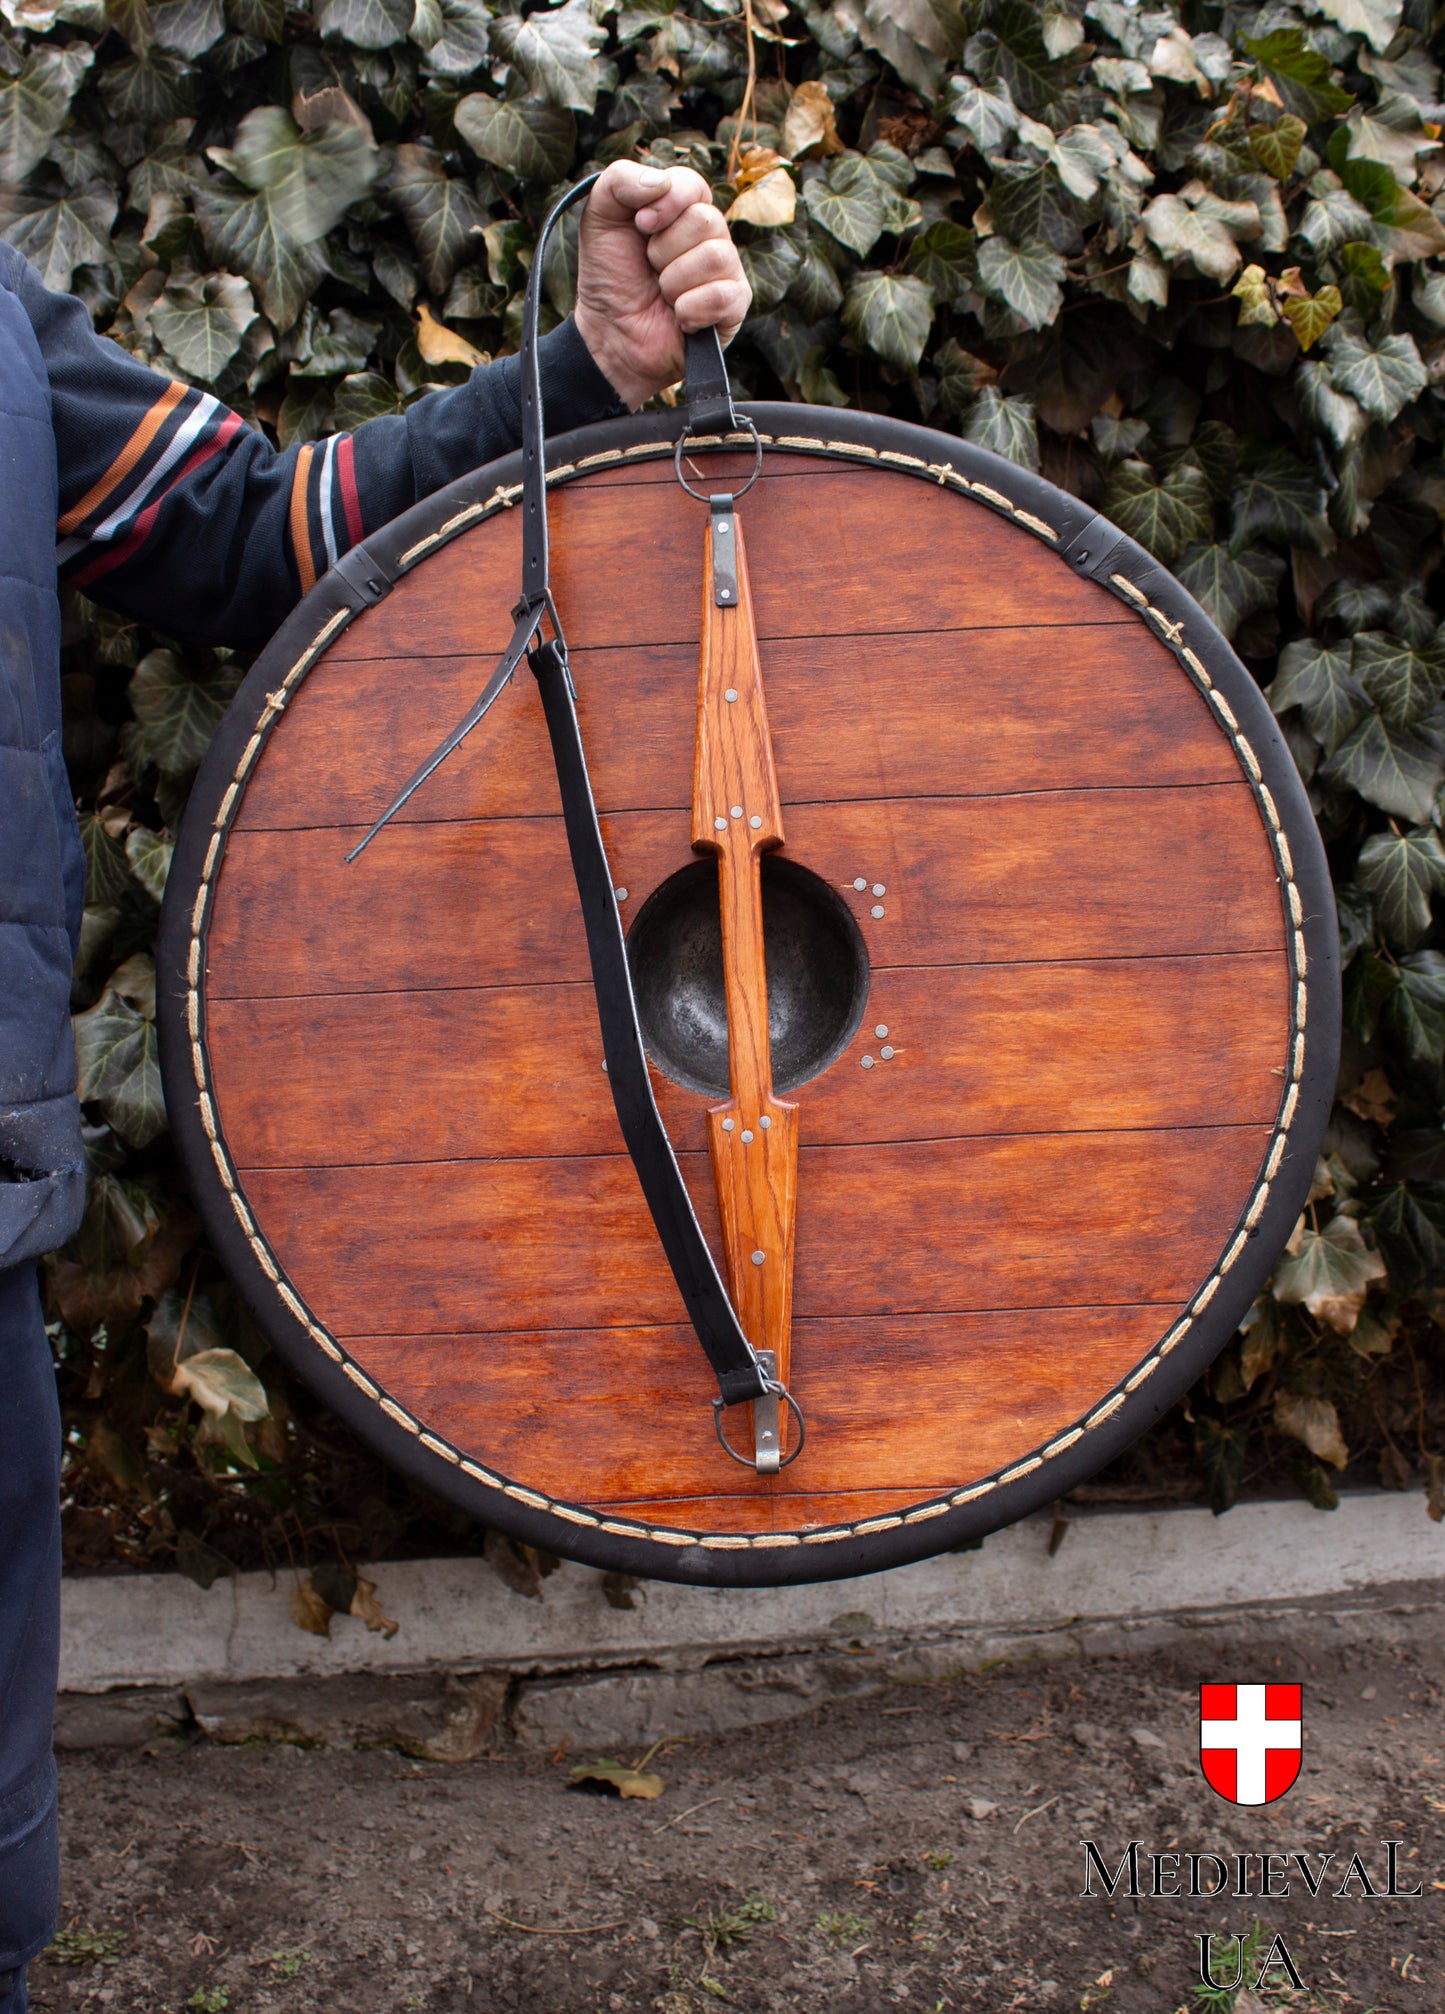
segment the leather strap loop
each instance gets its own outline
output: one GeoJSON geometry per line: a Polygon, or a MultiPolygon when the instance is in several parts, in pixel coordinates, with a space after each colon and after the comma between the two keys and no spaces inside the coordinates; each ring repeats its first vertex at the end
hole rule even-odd
{"type": "Polygon", "coordinates": [[[734,409],[719,333],[715,326],[689,334],[685,340],[685,372],[684,399],[688,434],[729,433],[739,430],[739,421],[734,409]]]}

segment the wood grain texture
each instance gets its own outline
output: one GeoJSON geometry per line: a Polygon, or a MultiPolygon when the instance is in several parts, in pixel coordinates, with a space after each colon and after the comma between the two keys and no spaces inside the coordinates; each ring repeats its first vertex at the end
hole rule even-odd
{"type": "MultiPolygon", "coordinates": [[[[899,475],[772,456],[744,511],[785,855],[838,889],[858,921],[872,969],[863,1028],[830,1070],[790,1095],[800,1111],[792,1380],[811,1422],[805,1456],[772,1483],[729,1464],[710,1437],[711,1384],[616,1134],[547,738],[532,680],[522,676],[477,733],[352,868],[344,852],[478,691],[507,635],[520,547],[511,511],[443,547],[342,634],[293,696],[244,795],[219,878],[207,948],[206,1023],[219,1117],[259,1224],[299,1292],[393,1396],[480,1461],[545,1492],[693,1529],[784,1529],[895,1510],[1018,1460],[1125,1377],[1193,1295],[1234,1229],[1266,1149],[1287,1063],[1288,979],[1279,886],[1259,812],[1223,733],[1162,642],[1028,534],[956,494],[899,475]]],[[[705,507],[680,504],[669,467],[614,468],[553,493],[557,576],[608,853],[626,918],[689,861],[705,507]]],[[[659,1098],[707,1234],[721,1253],[703,1098],[658,1079],[659,1098]]]]}
{"type": "MultiPolygon", "coordinates": [[[[1119,627],[1133,619],[1105,589],[1074,576],[1039,542],[968,499],[890,472],[823,464],[803,482],[766,474],[745,502],[754,549],[768,551],[768,567],[755,584],[759,636],[846,636],[953,628],[1022,627],[1094,622],[1119,627]]],[[[681,509],[672,483],[637,484],[621,500],[614,490],[589,478],[551,491],[552,588],[572,645],[581,648],[667,642],[696,644],[704,504],[681,509]]],[[[405,585],[351,623],[328,652],[331,661],[502,652],[520,573],[520,516],[514,509],[489,522],[485,539],[467,535],[437,550],[405,585]]]]}
{"type": "MultiPolygon", "coordinates": [[[[1088,788],[1141,778],[1155,785],[1237,781],[1239,767],[1199,693],[1162,660],[1162,648],[1139,623],[1025,630],[999,629],[894,635],[882,653],[874,637],[770,640],[764,647],[769,716],[784,803],[1088,788]]],[[[398,657],[314,672],[293,697],[275,747],[248,788],[236,820],[239,828],[368,824],[473,701],[493,667],[480,657],[398,657]]],[[[570,652],[597,803],[604,811],[685,805],[691,776],[697,651],[696,642],[570,652]],[[626,709],[627,734],[609,732],[619,706],[626,709]]],[[[396,816],[400,823],[523,815],[549,808],[556,798],[551,756],[535,681],[520,674],[478,731],[396,816]]]]}
{"type": "MultiPolygon", "coordinates": [[[[1279,1104],[1288,977],[1277,953],[875,972],[865,1022],[839,1065],[802,1089],[812,1145],[1013,1132],[1109,1130],[1269,1122],[1279,1104]],[[877,1024],[887,1026],[894,1057],[883,1062],[877,1024]],[[879,1058],[871,1073],[858,1067],[864,1052],[879,1058]]],[[[219,1096],[228,1139],[242,1168],[384,1163],[416,1159],[419,1109],[428,1113],[427,1143],[437,1159],[510,1158],[614,1152],[618,1136],[590,985],[568,985],[214,1002],[209,1010],[219,1096]]],[[[667,1129],[680,1149],[704,1149],[706,1098],[654,1075],[667,1129]]]]}
{"type": "MultiPolygon", "coordinates": [[[[788,1385],[797,1180],[797,1105],[774,1097],[760,864],[763,853],[783,845],[785,837],[756,635],[743,526],[734,512],[711,514],[705,549],[691,831],[692,848],[717,862],[724,991],[726,1000],[730,1097],[708,1109],[709,1148],[729,1292],[740,1323],[754,1349],[771,1353],[776,1379],[788,1385]],[[725,536],[732,553],[730,607],[720,608],[715,590],[716,541],[725,536]]],[[[773,1455],[787,1448],[787,1422],[768,1423],[773,1455]]],[[[764,1431],[754,1408],[754,1433],[764,1431]]]]}
{"type": "MultiPolygon", "coordinates": [[[[1190,1131],[1018,1136],[841,1148],[800,1147],[794,1317],[1175,1301],[1189,1295],[1223,1245],[1269,1135],[1266,1127],[1190,1131]]],[[[465,1328],[607,1327],[674,1322],[682,1304],[661,1255],[629,1160],[612,1157],[248,1172],[245,1186],[291,1279],[339,1337],[381,1331],[409,1335],[465,1328]]],[[[704,1157],[683,1155],[680,1159],[700,1220],[717,1246],[716,1209],[704,1157]]]]}
{"type": "MultiPolygon", "coordinates": [[[[1033,1312],[796,1322],[795,1377],[807,1385],[810,1437],[799,1460],[764,1490],[750,1485],[748,1498],[823,1494],[807,1521],[831,1521],[828,1494],[900,1490],[913,1501],[1006,1463],[1022,1440],[1042,1441],[1064,1428],[1159,1339],[1175,1311],[1171,1307],[1060,1309],[1043,1318],[1049,1349],[1039,1351],[1041,1318],[1033,1312]],[[1017,1373],[1023,1360],[1035,1366],[1026,1382],[1017,1373]]],[[[714,1386],[690,1329],[680,1327],[352,1338],[350,1347],[367,1372],[462,1448],[487,1447],[487,1460],[563,1499],[639,1505],[658,1496],[658,1447],[668,1447],[666,1523],[720,1522],[688,1499],[736,1500],[738,1476],[707,1428],[714,1386]]]]}
{"type": "MultiPolygon", "coordinates": [[[[912,799],[905,817],[889,802],[786,806],[789,856],[841,890],[859,919],[872,965],[939,965],[1282,949],[1283,929],[1267,840],[1243,782],[1192,788],[1129,788],[988,799],[912,799]],[[873,918],[873,883],[884,884],[883,917],[873,918]]],[[[558,981],[585,980],[589,968],[560,815],[530,819],[390,828],[350,867],[343,860],[359,829],[236,833],[228,848],[208,944],[209,990],[215,998],[527,983],[540,973],[558,981]]],[[[692,858],[686,807],[674,812],[617,813],[602,820],[613,878],[629,890],[629,908],[692,858]]]]}

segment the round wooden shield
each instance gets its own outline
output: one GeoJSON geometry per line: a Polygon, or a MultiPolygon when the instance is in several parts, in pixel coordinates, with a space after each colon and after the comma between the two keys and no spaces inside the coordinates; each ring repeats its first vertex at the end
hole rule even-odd
{"type": "MultiPolygon", "coordinates": [[[[660,1249],[613,1112],[550,750],[535,683],[524,671],[472,736],[352,866],[345,853],[478,693],[508,636],[520,561],[519,456],[478,471],[373,537],[309,594],[249,675],[197,780],[169,881],[162,939],[163,1065],[172,1122],[209,1232],[276,1347],[359,1433],[422,1485],[514,1536],[610,1569],[718,1585],[855,1575],[957,1545],[1059,1497],[1155,1420],[1233,1333],[1302,1207],[1331,1100],[1339,1029],[1335,919],[1324,856],[1296,769],[1255,684],[1193,600],[1149,555],[1074,497],[960,440],[869,415],[761,405],[762,476],[740,507],[786,840],[763,874],[779,1085],[799,1108],[790,1384],[809,1422],[803,1453],[775,1477],[731,1462],[712,1434],[713,1382],[660,1249]]],[[[707,917],[718,882],[691,844],[705,510],[673,478],[674,418],[610,422],[549,444],[553,569],[608,854],[630,940],[659,1101],[700,1218],[722,1257],[706,1133],[720,1037],[707,1029],[707,917]]],[[[698,452],[704,491],[741,483],[748,455],[698,452]]]]}

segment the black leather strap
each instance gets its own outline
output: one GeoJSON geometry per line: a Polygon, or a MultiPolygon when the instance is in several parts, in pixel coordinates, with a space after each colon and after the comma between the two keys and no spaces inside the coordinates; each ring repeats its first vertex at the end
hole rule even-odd
{"type": "MultiPolygon", "coordinates": [[[[353,859],[475,726],[510,681],[525,651],[538,680],[554,753],[571,856],[582,909],[609,1081],[622,1134],[691,1322],[718,1382],[723,1406],[762,1397],[774,1387],[741,1327],[698,1222],[652,1091],[621,921],[588,773],[562,625],[550,593],[543,415],[538,350],[541,282],[548,239],[562,215],[586,196],[597,179],[593,174],[565,194],[549,214],[536,245],[524,306],[520,362],[523,435],[523,578],[511,642],[475,705],[419,768],[348,858],[353,859]],[[535,642],[545,618],[553,635],[535,642]]],[[[732,430],[736,425],[718,331],[712,328],[687,338],[684,425],[689,434],[732,430]]]]}
{"type": "Polygon", "coordinates": [[[685,341],[685,376],[684,397],[687,419],[687,431],[691,434],[737,431],[740,423],[734,410],[719,332],[715,326],[689,334],[685,341]]]}
{"type": "MultiPolygon", "coordinates": [[[[715,1375],[724,1405],[764,1396],[769,1382],[738,1320],[698,1222],[652,1091],[616,894],[595,808],[562,626],[550,594],[542,402],[538,361],[540,286],[547,240],[560,217],[589,192],[595,175],[562,196],[543,225],[529,277],[522,334],[523,468],[523,593],[517,616],[545,610],[554,635],[531,651],[529,661],[537,677],[554,754],[569,845],[585,927],[609,1082],[622,1133],[687,1312],[715,1375]]],[[[716,329],[687,340],[686,425],[691,433],[733,423],[731,399],[716,329]]]]}
{"type": "Polygon", "coordinates": [[[593,798],[564,643],[554,637],[535,648],[529,659],[539,684],[557,770],[570,852],[585,926],[609,1082],[621,1129],[661,1242],[699,1340],[713,1368],[724,1405],[763,1396],[768,1382],[730,1303],[697,1220],[654,1098],[632,988],[622,924],[593,798]]]}

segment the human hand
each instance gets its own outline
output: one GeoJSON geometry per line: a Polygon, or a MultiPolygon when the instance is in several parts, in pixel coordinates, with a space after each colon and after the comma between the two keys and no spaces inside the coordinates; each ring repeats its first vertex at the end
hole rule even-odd
{"type": "Polygon", "coordinates": [[[581,220],[575,322],[595,361],[621,397],[633,409],[684,374],[684,335],[715,325],[725,345],[736,334],[751,304],[751,291],[725,221],[701,175],[686,167],[663,170],[633,162],[610,163],[589,195],[581,220]]]}

